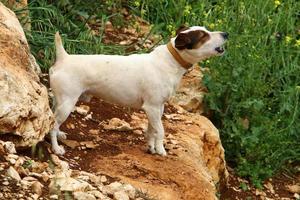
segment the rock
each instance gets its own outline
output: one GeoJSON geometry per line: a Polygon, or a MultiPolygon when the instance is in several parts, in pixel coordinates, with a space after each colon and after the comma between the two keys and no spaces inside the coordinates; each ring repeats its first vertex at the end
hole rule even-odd
{"type": "Polygon", "coordinates": [[[127,192],[121,191],[117,191],[119,192],[115,192],[114,195],[113,194],[115,200],[129,200],[129,198],[127,194],[125,193],[127,192]]]}
{"type": "Polygon", "coordinates": [[[39,181],[36,181],[32,183],[31,188],[32,188],[32,192],[38,195],[39,196],[43,195],[42,194],[42,190],[43,186],[39,181]]]}
{"type": "Polygon", "coordinates": [[[17,147],[24,146],[30,147],[43,139],[45,135],[51,130],[54,122],[53,114],[49,106],[48,96],[46,87],[40,83],[38,75],[40,69],[31,53],[22,28],[14,13],[0,3],[0,34],[1,38],[0,43],[1,48],[0,55],[0,111],[0,134],[7,134],[17,147]]]}
{"type": "Polygon", "coordinates": [[[103,199],[108,198],[106,196],[99,191],[97,190],[91,190],[93,191],[88,191],[87,193],[92,195],[98,199],[103,199]]]}
{"type": "Polygon", "coordinates": [[[106,189],[107,187],[110,192],[111,190],[111,193],[114,193],[122,189],[123,185],[119,182],[114,182],[106,186],[106,189]]]}
{"type": "Polygon", "coordinates": [[[13,179],[17,181],[21,181],[21,178],[19,174],[14,168],[15,167],[10,166],[8,170],[7,171],[7,175],[13,179]]]}
{"type": "Polygon", "coordinates": [[[203,113],[203,100],[204,94],[206,90],[201,84],[202,78],[203,76],[198,65],[195,65],[192,70],[185,74],[181,81],[176,93],[170,100],[169,102],[173,105],[178,105],[180,106],[187,111],[200,114],[203,113]]]}
{"type": "Polygon", "coordinates": [[[99,130],[97,129],[91,129],[90,128],[89,133],[93,135],[98,135],[99,134],[99,130]]]}
{"type": "Polygon", "coordinates": [[[101,176],[100,181],[103,183],[107,182],[107,180],[106,176],[101,176]]]}
{"type": "Polygon", "coordinates": [[[128,195],[131,199],[134,199],[136,194],[136,190],[133,186],[129,184],[125,184],[123,187],[124,190],[128,195]]]}
{"type": "Polygon", "coordinates": [[[70,140],[66,139],[64,140],[60,140],[62,143],[71,148],[74,149],[79,146],[80,146],[80,143],[75,140],[70,140]]]}
{"type": "Polygon", "coordinates": [[[74,199],[77,200],[96,200],[95,196],[91,194],[83,192],[74,192],[73,195],[74,195],[74,199]]]}
{"type": "Polygon", "coordinates": [[[75,109],[76,112],[80,114],[85,116],[86,115],[87,115],[90,109],[89,106],[85,105],[79,105],[81,106],[76,106],[75,109]]]}
{"type": "Polygon", "coordinates": [[[8,181],[5,181],[1,183],[6,186],[10,184],[9,183],[8,181]]]}
{"type": "MultiPolygon", "coordinates": [[[[141,148],[139,144],[125,148],[120,155],[114,156],[102,157],[93,161],[93,166],[97,166],[97,170],[108,176],[120,178],[122,182],[130,183],[133,187],[147,192],[150,196],[154,196],[160,199],[169,200],[191,199],[208,200],[215,200],[218,189],[215,185],[222,185],[226,184],[228,174],[224,157],[224,150],[221,144],[218,130],[214,126],[207,118],[194,113],[183,112],[170,116],[180,120],[173,121],[172,119],[163,119],[164,127],[166,131],[166,136],[165,140],[172,148],[172,154],[177,156],[172,156],[168,155],[166,158],[158,157],[147,154],[143,151],[136,151],[131,149],[137,148],[141,148]]],[[[134,112],[130,124],[136,129],[140,129],[147,121],[146,115],[134,112]]],[[[115,183],[101,188],[101,192],[110,194],[117,191],[125,191],[124,186],[120,186],[120,183],[115,183]]]]}
{"type": "Polygon", "coordinates": [[[97,147],[99,145],[95,144],[94,143],[93,141],[84,141],[79,143],[87,148],[92,149],[93,149],[97,147]]]}
{"type": "Polygon", "coordinates": [[[275,194],[275,191],[273,185],[270,183],[272,182],[268,182],[264,184],[264,187],[268,189],[272,194],[275,194]]]}
{"type": "Polygon", "coordinates": [[[108,124],[103,124],[104,129],[109,130],[124,131],[128,131],[132,130],[132,127],[126,122],[125,121],[118,118],[112,118],[109,122],[108,124]]]}
{"type": "Polygon", "coordinates": [[[52,200],[52,199],[55,200],[59,199],[58,195],[54,194],[55,195],[51,195],[50,198],[52,200]]]}
{"type": "Polygon", "coordinates": [[[0,141],[0,145],[1,143],[5,149],[6,153],[10,154],[14,154],[17,153],[15,147],[14,143],[13,143],[9,141],[3,142],[5,141],[0,141]]]}
{"type": "Polygon", "coordinates": [[[300,194],[300,185],[287,185],[286,187],[288,191],[292,193],[296,193],[300,194]]]}

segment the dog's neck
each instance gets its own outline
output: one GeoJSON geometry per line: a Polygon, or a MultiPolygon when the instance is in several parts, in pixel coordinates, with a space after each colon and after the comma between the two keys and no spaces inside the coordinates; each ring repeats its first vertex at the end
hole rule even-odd
{"type": "Polygon", "coordinates": [[[171,42],[170,41],[167,45],[167,48],[170,53],[173,57],[183,68],[187,69],[187,70],[193,66],[194,65],[190,63],[183,59],[176,49],[173,46],[171,42]]]}

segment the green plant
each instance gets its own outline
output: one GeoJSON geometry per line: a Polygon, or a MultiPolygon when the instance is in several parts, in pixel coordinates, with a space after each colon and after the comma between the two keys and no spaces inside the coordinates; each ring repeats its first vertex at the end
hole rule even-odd
{"type": "Polygon", "coordinates": [[[122,54],[126,51],[124,47],[116,45],[107,45],[102,42],[104,29],[103,25],[107,20],[116,21],[120,24],[122,23],[121,14],[111,12],[121,6],[121,2],[113,3],[110,1],[91,1],[87,3],[77,0],[63,0],[59,1],[43,0],[33,0],[29,2],[28,7],[14,11],[18,14],[27,9],[30,11],[31,27],[31,31],[26,31],[26,35],[33,54],[37,59],[38,63],[44,71],[47,71],[50,66],[54,63],[54,57],[55,53],[54,48],[54,35],[56,31],[59,31],[62,35],[66,50],[70,53],[83,54],[97,54],[101,53],[114,54],[122,54]],[[98,26],[97,35],[94,31],[91,26],[98,26]]]}
{"type": "Polygon", "coordinates": [[[227,53],[222,57],[203,62],[201,66],[210,68],[210,72],[205,74],[203,82],[210,91],[206,96],[207,111],[212,113],[211,118],[215,125],[219,128],[228,163],[235,167],[241,176],[249,177],[255,185],[259,187],[262,180],[272,175],[288,161],[293,162],[300,159],[300,139],[299,128],[300,110],[299,106],[300,80],[300,72],[299,49],[300,45],[299,26],[299,14],[300,2],[293,0],[287,0],[283,1],[275,0],[262,1],[258,0],[249,1],[245,0],[240,1],[226,0],[203,1],[183,0],[178,1],[134,0],[129,3],[134,12],[160,27],[164,36],[174,32],[177,27],[182,24],[193,25],[202,25],[211,30],[220,30],[229,32],[230,39],[227,45],[227,53]]]}

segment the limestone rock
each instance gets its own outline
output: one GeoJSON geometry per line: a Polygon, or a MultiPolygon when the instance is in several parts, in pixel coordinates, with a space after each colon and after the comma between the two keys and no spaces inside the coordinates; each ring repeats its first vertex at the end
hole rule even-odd
{"type": "Polygon", "coordinates": [[[7,171],[7,175],[13,179],[17,181],[21,181],[21,178],[19,174],[14,168],[15,167],[10,166],[8,170],[7,171]]]}
{"type": "Polygon", "coordinates": [[[126,122],[125,121],[118,118],[113,118],[108,122],[110,123],[106,124],[103,125],[104,129],[109,130],[126,131],[132,130],[132,127],[126,122]]]}
{"type": "MultiPolygon", "coordinates": [[[[228,174],[224,157],[224,150],[221,143],[218,130],[215,127],[207,118],[195,113],[191,113],[185,112],[180,114],[178,111],[176,115],[171,115],[163,120],[164,127],[166,131],[165,143],[168,148],[168,156],[164,158],[146,154],[142,147],[136,146],[137,150],[132,150],[131,146],[127,152],[126,146],[121,147],[126,149],[121,154],[111,157],[101,157],[101,159],[94,160],[93,163],[98,169],[102,173],[108,176],[120,178],[122,182],[130,183],[134,188],[138,188],[142,191],[146,191],[151,196],[166,200],[194,199],[205,200],[215,200],[218,189],[215,185],[226,183],[228,174]]],[[[147,118],[145,114],[133,112],[130,124],[136,129],[142,130],[147,122],[147,118]]],[[[103,188],[103,193],[114,194],[121,191],[133,196],[133,191],[131,195],[126,189],[126,185],[115,182],[103,188]]]]}
{"type": "Polygon", "coordinates": [[[39,181],[35,181],[31,186],[33,192],[39,196],[43,195],[42,194],[42,190],[43,186],[39,181]]]}
{"type": "Polygon", "coordinates": [[[119,192],[115,192],[114,195],[114,199],[119,200],[129,200],[129,198],[127,194],[125,193],[127,192],[121,191],[117,191],[119,192]]]}
{"type": "Polygon", "coordinates": [[[83,192],[74,192],[73,195],[74,195],[74,199],[77,200],[96,200],[96,199],[94,195],[83,192]]]}
{"type": "Polygon", "coordinates": [[[173,104],[181,106],[184,109],[189,112],[197,113],[199,114],[203,113],[203,100],[204,94],[206,90],[201,84],[202,76],[203,76],[199,66],[197,65],[192,68],[193,69],[186,74],[184,76],[182,79],[178,88],[175,95],[170,99],[170,103],[173,104]]]}
{"type": "Polygon", "coordinates": [[[42,140],[52,127],[53,123],[53,115],[49,107],[47,89],[40,82],[37,74],[39,71],[39,67],[31,54],[22,28],[14,13],[0,3],[0,77],[0,134],[8,134],[17,147],[20,146],[31,146],[42,140]]]}

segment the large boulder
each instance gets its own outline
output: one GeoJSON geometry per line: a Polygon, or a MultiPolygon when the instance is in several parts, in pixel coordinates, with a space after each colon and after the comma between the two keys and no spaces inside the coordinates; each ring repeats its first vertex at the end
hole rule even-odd
{"type": "Polygon", "coordinates": [[[47,90],[39,81],[38,73],[40,73],[40,69],[31,53],[22,28],[18,20],[13,12],[0,3],[0,137],[11,140],[18,146],[30,146],[42,140],[52,127],[53,123],[53,115],[49,106],[47,90]]]}

